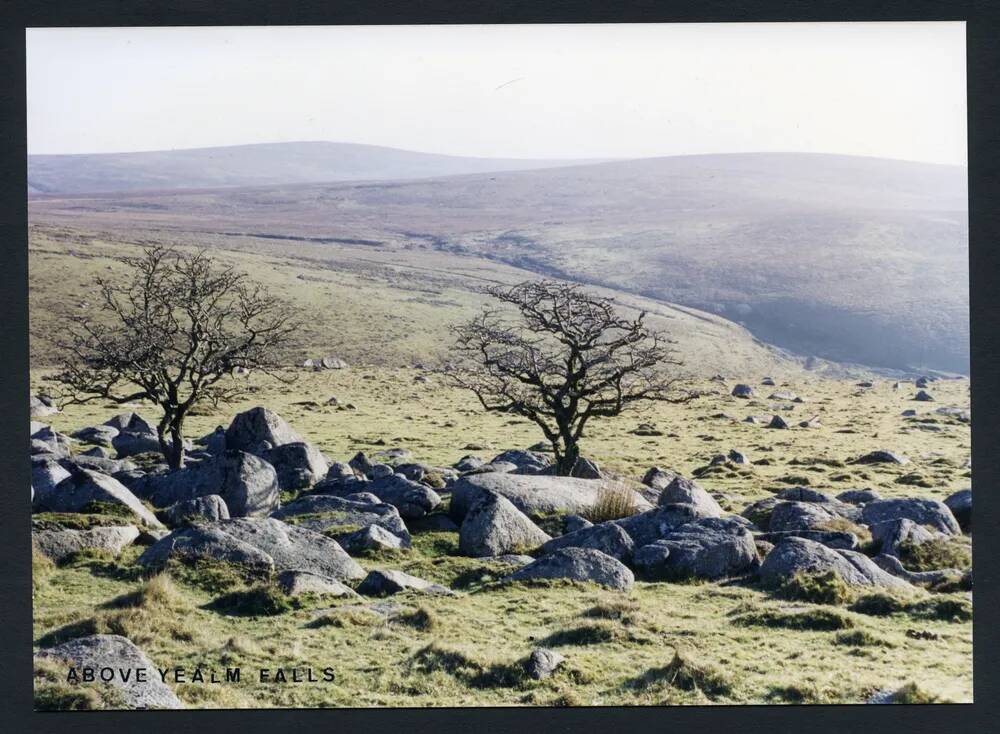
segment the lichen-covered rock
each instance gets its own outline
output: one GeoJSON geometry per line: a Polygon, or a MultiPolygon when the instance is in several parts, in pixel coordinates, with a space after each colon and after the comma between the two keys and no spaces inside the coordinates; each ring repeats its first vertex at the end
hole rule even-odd
{"type": "Polygon", "coordinates": [[[650,576],[660,578],[693,578],[716,579],[740,575],[749,571],[757,559],[757,552],[753,537],[744,524],[733,518],[706,518],[682,525],[669,532],[665,537],[635,550],[632,562],[637,569],[650,576]]]}
{"type": "Polygon", "coordinates": [[[557,652],[544,648],[535,648],[525,662],[525,671],[528,676],[536,680],[542,680],[551,676],[562,664],[565,660],[564,656],[557,652]]]}
{"type": "Polygon", "coordinates": [[[351,533],[336,536],[337,540],[348,554],[355,555],[368,551],[394,551],[408,549],[411,545],[409,537],[405,538],[395,534],[376,524],[373,524],[351,533]]]}
{"type": "Polygon", "coordinates": [[[162,514],[164,521],[173,526],[181,525],[187,522],[199,520],[218,521],[231,519],[228,508],[223,498],[218,495],[207,495],[179,502],[165,509],[162,514]]]}
{"type": "Polygon", "coordinates": [[[280,495],[276,472],[268,462],[254,455],[242,451],[228,450],[222,454],[187,466],[180,470],[148,476],[132,484],[135,493],[159,507],[166,507],[176,503],[212,494],[223,497],[231,517],[264,517],[278,507],[280,495]]]}
{"type": "Polygon", "coordinates": [[[630,562],[635,545],[631,537],[620,526],[610,522],[606,522],[576,530],[550,540],[540,547],[543,555],[551,553],[562,548],[574,547],[583,548],[592,548],[600,551],[623,562],[630,562]]]}
{"type": "MultiPolygon", "coordinates": [[[[453,519],[460,521],[471,506],[483,492],[489,491],[507,498],[522,512],[530,516],[554,514],[585,514],[598,500],[609,485],[603,481],[544,475],[527,475],[491,472],[491,473],[465,475],[453,484],[449,511],[453,519]]],[[[648,510],[652,506],[642,496],[633,490],[628,489],[639,511],[648,510]]]]}
{"type": "Polygon", "coordinates": [[[264,407],[257,407],[236,415],[226,431],[226,449],[237,450],[259,455],[272,448],[292,443],[304,443],[304,439],[298,434],[276,413],[264,407]]]}
{"type": "Polygon", "coordinates": [[[879,500],[866,504],[862,509],[862,522],[869,526],[897,519],[908,519],[919,525],[926,525],[948,534],[961,534],[961,528],[948,506],[937,500],[917,498],[879,500]]]}
{"type": "Polygon", "coordinates": [[[721,517],[723,513],[722,509],[716,501],[708,492],[695,482],[677,475],[670,484],[663,488],[658,499],[658,505],[663,506],[673,504],[688,504],[696,506],[705,517],[721,517]]]}
{"type": "Polygon", "coordinates": [[[329,469],[328,463],[320,451],[309,443],[298,442],[278,445],[262,453],[262,458],[273,466],[277,475],[278,485],[281,490],[293,490],[307,488],[325,478],[329,469]]]}
{"type": "Polygon", "coordinates": [[[105,503],[119,505],[129,510],[136,519],[149,527],[162,528],[162,524],[129,489],[113,478],[87,469],[75,468],[70,470],[70,476],[62,481],[43,498],[36,498],[37,509],[55,512],[82,512],[92,503],[105,503]]]}
{"type": "Polygon", "coordinates": [[[624,591],[630,590],[634,582],[634,576],[631,570],[619,561],[597,550],[589,548],[563,548],[543,557],[505,577],[505,581],[521,581],[537,579],[565,579],[582,582],[592,582],[615,590],[624,591]]]}
{"type": "Polygon", "coordinates": [[[404,540],[405,548],[410,546],[410,534],[397,509],[392,505],[381,502],[373,494],[370,499],[341,497],[333,495],[311,494],[297,499],[273,512],[271,516],[322,533],[333,535],[348,534],[375,524],[404,540]]]}
{"type": "Polygon", "coordinates": [[[345,597],[358,598],[359,596],[356,592],[335,578],[318,575],[307,571],[289,570],[278,574],[275,580],[277,586],[287,595],[292,597],[307,594],[326,595],[338,597],[345,597]]]}
{"type": "Polygon", "coordinates": [[[105,551],[117,557],[123,549],[134,542],[139,536],[139,529],[131,525],[125,526],[98,526],[86,530],[70,529],[38,530],[32,532],[32,542],[39,552],[59,564],[77,552],[87,550],[105,551]]]}
{"type": "Polygon", "coordinates": [[[691,521],[714,516],[698,506],[687,504],[673,504],[655,508],[633,516],[612,521],[627,532],[633,540],[636,548],[647,545],[666,536],[674,529],[691,521]]]}
{"type": "Polygon", "coordinates": [[[949,508],[959,524],[962,530],[966,532],[971,532],[972,528],[972,488],[960,490],[948,496],[943,502],[949,508]]]}
{"type": "Polygon", "coordinates": [[[801,538],[788,538],[777,545],[767,555],[760,568],[760,579],[767,585],[778,586],[798,575],[822,575],[833,570],[847,585],[885,588],[896,590],[912,590],[912,586],[906,582],[885,572],[864,555],[853,551],[831,549],[819,543],[801,538]]]}

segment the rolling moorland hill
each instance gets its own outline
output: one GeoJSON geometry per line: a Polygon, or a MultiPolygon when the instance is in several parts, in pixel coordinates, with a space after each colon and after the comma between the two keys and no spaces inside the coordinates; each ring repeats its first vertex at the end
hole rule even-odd
{"type": "Polygon", "coordinates": [[[744,325],[758,338],[802,355],[909,371],[934,370],[967,373],[969,360],[967,183],[965,168],[867,158],[811,154],[731,154],[648,159],[526,171],[488,173],[419,180],[285,185],[254,188],[32,197],[31,223],[132,236],[139,231],[190,242],[213,242],[235,250],[252,245],[273,253],[298,254],[311,245],[344,247],[388,254],[407,252],[407,261],[431,253],[498,261],[535,274],[558,276],[715,313],[744,325]]]}
{"type": "Polygon", "coordinates": [[[28,158],[28,185],[30,193],[82,193],[213,187],[253,186],[369,179],[403,179],[572,165],[591,161],[475,158],[424,153],[379,146],[328,142],[297,142],[110,154],[32,155],[28,158]]]}

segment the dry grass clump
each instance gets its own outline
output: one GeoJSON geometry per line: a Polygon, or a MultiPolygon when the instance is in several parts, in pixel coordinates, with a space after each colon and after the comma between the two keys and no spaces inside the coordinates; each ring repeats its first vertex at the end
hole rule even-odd
{"type": "Polygon", "coordinates": [[[839,605],[847,603],[856,597],[856,592],[833,570],[820,574],[796,574],[776,589],[776,594],[788,599],[805,601],[813,603],[839,605]]]}
{"type": "Polygon", "coordinates": [[[890,703],[897,704],[921,704],[948,703],[949,701],[920,687],[914,682],[909,682],[893,693],[889,700],[890,703]]]}
{"type": "Polygon", "coordinates": [[[108,609],[120,609],[137,608],[149,610],[173,610],[178,611],[187,609],[188,607],[170,577],[167,573],[161,573],[152,577],[137,590],[117,597],[102,606],[108,609]]]}
{"type": "Polygon", "coordinates": [[[639,620],[640,607],[638,603],[629,599],[615,599],[596,604],[583,612],[582,616],[595,619],[615,620],[624,625],[636,624],[639,620]]]}
{"type": "Polygon", "coordinates": [[[292,605],[287,596],[279,589],[271,584],[259,584],[248,589],[229,592],[217,598],[206,607],[230,616],[274,616],[282,614],[292,609],[292,605]]]}
{"type": "Polygon", "coordinates": [[[673,659],[665,666],[651,669],[626,683],[627,687],[643,690],[666,685],[683,691],[699,691],[710,697],[728,695],[732,690],[732,684],[729,678],[715,666],[694,660],[689,654],[675,649],[673,659]]]}
{"type": "Polygon", "coordinates": [[[444,646],[437,642],[432,642],[415,653],[409,662],[411,671],[424,675],[437,672],[442,672],[459,680],[468,687],[481,689],[492,688],[517,688],[528,684],[529,680],[522,662],[506,663],[502,662],[484,663],[470,657],[461,651],[444,646]]]}
{"type": "Polygon", "coordinates": [[[858,539],[861,546],[864,547],[871,545],[873,539],[871,533],[867,527],[855,523],[843,517],[835,517],[816,525],[816,530],[821,530],[835,532],[845,532],[854,534],[858,539]]]}
{"type": "Polygon", "coordinates": [[[903,543],[899,550],[899,559],[907,569],[914,571],[923,571],[953,568],[964,572],[972,567],[972,554],[970,541],[966,538],[937,538],[919,544],[903,543]]]}
{"type": "Polygon", "coordinates": [[[403,624],[418,630],[426,632],[434,630],[440,626],[440,620],[436,614],[430,609],[425,606],[420,606],[415,610],[394,616],[392,621],[403,624]]]}
{"type": "Polygon", "coordinates": [[[37,591],[44,585],[46,581],[55,571],[56,567],[52,560],[39,551],[33,542],[32,547],[31,561],[32,575],[32,585],[33,591],[37,591]]]}
{"type": "Polygon", "coordinates": [[[107,684],[94,684],[66,683],[65,678],[65,666],[52,659],[39,658],[34,661],[33,679],[34,683],[34,711],[45,711],[113,710],[125,708],[125,702],[120,691],[107,684]]]}
{"type": "Polygon", "coordinates": [[[895,647],[894,644],[871,633],[866,630],[859,629],[846,632],[838,633],[834,639],[835,644],[853,647],[895,647]]]}
{"type": "Polygon", "coordinates": [[[362,607],[353,606],[334,609],[318,617],[306,626],[312,628],[335,627],[341,629],[356,627],[370,627],[379,624],[382,620],[382,616],[372,610],[362,607]]]}
{"type": "Polygon", "coordinates": [[[786,612],[775,610],[765,609],[741,614],[733,618],[733,623],[740,626],[752,626],[798,630],[829,631],[852,629],[855,625],[855,621],[849,617],[837,611],[825,609],[810,609],[794,612],[786,612]]]}
{"type": "Polygon", "coordinates": [[[595,524],[602,522],[629,517],[638,513],[638,508],[635,493],[625,482],[608,482],[602,486],[593,505],[582,513],[583,517],[595,524]]]}
{"type": "Polygon", "coordinates": [[[611,642],[621,638],[621,630],[612,624],[604,623],[591,623],[555,631],[538,642],[542,647],[554,647],[572,645],[590,645],[611,642]]]}

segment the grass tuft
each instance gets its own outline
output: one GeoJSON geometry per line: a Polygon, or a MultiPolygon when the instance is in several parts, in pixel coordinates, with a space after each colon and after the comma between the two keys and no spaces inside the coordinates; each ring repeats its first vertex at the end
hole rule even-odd
{"type": "Polygon", "coordinates": [[[282,614],[292,609],[292,605],[286,596],[277,588],[269,584],[260,584],[248,589],[229,592],[217,598],[205,607],[230,616],[274,616],[282,614]]]}
{"type": "Polygon", "coordinates": [[[785,612],[774,610],[763,610],[741,614],[733,618],[733,623],[742,626],[752,626],[798,630],[830,631],[850,629],[855,626],[854,620],[839,612],[826,609],[809,609],[804,611],[792,612],[785,612]]]}
{"type": "Polygon", "coordinates": [[[606,483],[599,491],[597,497],[592,506],[586,509],[581,515],[594,524],[629,517],[636,514],[638,510],[635,494],[628,485],[622,482],[606,483]]]}
{"type": "Polygon", "coordinates": [[[628,687],[644,690],[661,685],[665,685],[686,691],[699,691],[709,696],[728,695],[733,687],[728,677],[715,666],[694,661],[686,654],[676,650],[674,656],[670,663],[660,668],[651,668],[641,675],[627,682],[628,687]]]}
{"type": "Polygon", "coordinates": [[[776,594],[786,599],[799,600],[819,604],[843,605],[857,596],[853,589],[833,570],[820,574],[796,574],[776,589],[776,594]]]}

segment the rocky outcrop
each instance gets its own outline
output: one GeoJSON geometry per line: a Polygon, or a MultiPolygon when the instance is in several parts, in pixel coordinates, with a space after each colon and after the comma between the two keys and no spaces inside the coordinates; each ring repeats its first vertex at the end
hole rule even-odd
{"type": "Polygon", "coordinates": [[[565,579],[582,582],[592,582],[619,591],[629,591],[634,583],[634,576],[631,570],[619,561],[597,550],[589,548],[562,548],[524,567],[505,577],[504,581],[522,581],[538,579],[565,579]]]}

